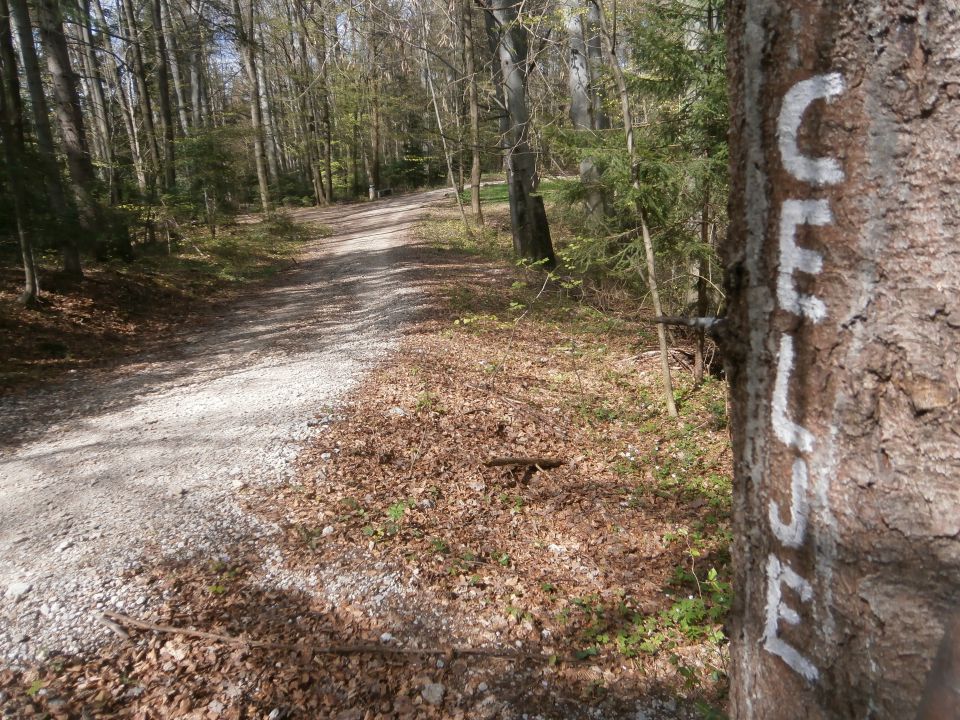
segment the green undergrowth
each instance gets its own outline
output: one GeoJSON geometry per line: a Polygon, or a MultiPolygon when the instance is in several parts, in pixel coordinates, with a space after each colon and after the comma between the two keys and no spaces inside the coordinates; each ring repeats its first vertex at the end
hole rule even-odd
{"type": "MultiPolygon", "coordinates": [[[[496,223],[498,206],[487,207],[488,226],[469,239],[459,218],[438,214],[422,224],[421,235],[443,251],[469,253],[501,266],[508,257],[515,277],[491,283],[460,283],[444,288],[450,318],[442,332],[456,344],[490,348],[478,364],[481,376],[470,381],[480,386],[505,386],[515,399],[529,397],[571,419],[586,440],[567,452],[591,464],[590,487],[614,488],[597,510],[606,527],[606,545],[618,545],[637,533],[651,533],[650,542],[663,549],[658,564],[608,571],[602,591],[592,596],[572,591],[563,572],[537,583],[541,590],[505,601],[500,610],[517,624],[545,628],[568,639],[560,654],[589,662],[619,663],[639,668],[668,663],[675,673],[677,690],[698,703],[703,717],[723,717],[714,707],[722,703],[726,685],[727,642],[723,627],[731,606],[730,522],[732,490],[725,381],[709,376],[697,385],[688,370],[675,367],[673,378],[679,418],[670,418],[664,407],[655,332],[637,298],[601,308],[587,301],[575,280],[512,261],[509,231],[496,223]],[[637,574],[658,578],[659,593],[632,584],[637,574]],[[521,389],[511,383],[510,376],[523,376],[521,389]]],[[[460,545],[449,535],[433,535],[430,550],[447,573],[482,594],[498,571],[523,574],[523,566],[515,567],[515,558],[544,549],[504,544],[460,545]]],[[[518,521],[543,509],[519,486],[488,493],[483,502],[489,513],[510,513],[518,521]]],[[[388,517],[383,507],[371,511],[377,520],[367,527],[367,536],[383,544],[413,538],[416,530],[388,517]]],[[[439,411],[442,398],[428,388],[417,397],[417,412],[439,411]]],[[[682,334],[674,342],[686,350],[682,334]]],[[[632,563],[649,562],[641,554],[632,563]]]]}
{"type": "Polygon", "coordinates": [[[289,265],[293,258],[310,238],[330,233],[323,228],[310,228],[295,223],[280,212],[256,223],[230,225],[219,228],[215,237],[206,229],[196,229],[172,241],[170,247],[163,242],[140,248],[133,263],[111,262],[109,268],[123,274],[151,273],[159,280],[180,288],[190,288],[194,293],[205,294],[225,285],[241,284],[268,278],[289,265]]]}
{"type": "MultiPolygon", "coordinates": [[[[492,183],[482,185],[480,191],[481,204],[507,203],[509,199],[507,182],[484,181],[492,183]]],[[[546,203],[560,200],[569,181],[561,179],[544,179],[540,184],[537,190],[537,194],[542,195],[546,203]]],[[[471,201],[471,191],[468,186],[461,194],[462,201],[468,205],[471,201]]]]}

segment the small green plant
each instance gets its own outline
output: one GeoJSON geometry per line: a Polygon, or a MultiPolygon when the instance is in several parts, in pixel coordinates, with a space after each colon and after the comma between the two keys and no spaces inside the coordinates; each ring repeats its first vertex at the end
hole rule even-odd
{"type": "Polygon", "coordinates": [[[438,411],[438,397],[434,392],[424,391],[417,395],[415,406],[416,411],[438,411]]]}
{"type": "Polygon", "coordinates": [[[403,519],[408,508],[413,506],[412,501],[402,501],[392,504],[387,511],[387,515],[390,520],[395,523],[400,523],[403,519]]]}
{"type": "Polygon", "coordinates": [[[431,539],[431,548],[435,553],[440,554],[446,554],[450,552],[449,544],[445,541],[439,538],[431,539]]]}

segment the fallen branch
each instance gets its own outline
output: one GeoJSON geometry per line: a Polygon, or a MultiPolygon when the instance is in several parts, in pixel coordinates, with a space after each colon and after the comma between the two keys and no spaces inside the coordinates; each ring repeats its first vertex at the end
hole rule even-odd
{"type": "Polygon", "coordinates": [[[655,324],[686,327],[701,329],[710,332],[716,332],[725,322],[725,318],[711,317],[674,317],[658,316],[647,321],[655,324]]]}
{"type": "Polygon", "coordinates": [[[510,457],[504,457],[500,458],[492,458],[484,462],[485,467],[534,466],[542,470],[556,468],[566,464],[566,461],[553,458],[510,457]]]}
{"type": "Polygon", "coordinates": [[[130,636],[120,625],[107,618],[103,615],[99,615],[95,617],[98,622],[106,627],[123,639],[128,640],[130,636]]]}
{"type": "Polygon", "coordinates": [[[431,648],[412,648],[394,647],[377,644],[327,645],[293,644],[267,642],[222,634],[154,623],[137,619],[112,611],[105,611],[98,619],[112,629],[117,629],[124,632],[120,625],[161,633],[174,634],[218,642],[230,645],[265,649],[300,652],[305,650],[324,655],[343,655],[366,654],[422,656],[460,656],[487,657],[511,659],[528,659],[549,661],[549,657],[544,655],[491,649],[462,647],[452,647],[447,649],[431,648]]]}

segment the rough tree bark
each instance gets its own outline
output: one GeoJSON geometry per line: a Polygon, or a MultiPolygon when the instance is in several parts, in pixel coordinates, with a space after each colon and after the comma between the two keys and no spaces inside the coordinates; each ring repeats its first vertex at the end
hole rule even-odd
{"type": "Polygon", "coordinates": [[[73,36],[81,50],[79,54],[84,68],[85,77],[81,79],[89,102],[93,123],[92,140],[101,175],[107,184],[111,202],[118,201],[113,153],[110,108],[103,85],[103,78],[93,41],[90,0],[81,0],[76,5],[78,21],[72,28],[73,36]]]}
{"type": "Polygon", "coordinates": [[[98,230],[96,202],[92,193],[96,181],[84,128],[84,120],[77,91],[76,76],[71,66],[59,5],[55,0],[40,0],[36,5],[41,38],[46,52],[47,63],[52,82],[54,109],[60,128],[60,137],[71,179],[70,186],[84,232],[91,235],[98,230]]]}
{"type": "MultiPolygon", "coordinates": [[[[47,193],[58,224],[62,228],[67,228],[74,217],[64,188],[56,153],[52,131],[49,120],[49,113],[26,0],[10,0],[11,17],[16,28],[23,68],[29,94],[38,153],[47,193]]],[[[83,276],[80,257],[75,237],[59,229],[57,241],[61,249],[64,273],[75,278],[83,276]]]]}
{"type": "Polygon", "coordinates": [[[156,61],[159,114],[163,139],[163,177],[164,189],[169,192],[173,192],[176,182],[174,134],[174,124],[170,98],[168,55],[162,16],[161,0],[152,0],[152,5],[156,61]]]}
{"type": "Polygon", "coordinates": [[[36,303],[39,293],[39,285],[33,253],[33,246],[30,227],[31,223],[28,213],[27,183],[24,176],[25,162],[23,119],[19,81],[12,41],[12,33],[9,21],[9,11],[6,0],[0,0],[0,138],[3,142],[4,156],[9,176],[8,183],[13,202],[14,221],[17,231],[24,273],[24,289],[20,297],[22,303],[32,305],[36,303]]]}
{"type": "Polygon", "coordinates": [[[726,338],[735,459],[735,533],[736,600],[732,638],[732,712],[736,718],[960,718],[960,582],[960,440],[960,281],[960,157],[952,140],[960,136],[960,16],[954,3],[889,0],[789,2],[781,0],[735,0],[730,6],[730,74],[732,99],[730,231],[722,247],[730,306],[726,338]]]}
{"type": "Polygon", "coordinates": [[[610,119],[603,107],[602,89],[599,80],[604,61],[600,33],[599,5],[591,1],[587,1],[587,16],[582,22],[584,30],[588,59],[588,69],[590,74],[593,104],[593,121],[595,130],[606,130],[611,128],[610,119]]]}
{"type": "Polygon", "coordinates": [[[160,0],[162,29],[166,40],[166,46],[171,77],[173,81],[177,106],[177,113],[181,134],[185,136],[190,134],[190,126],[183,86],[183,76],[180,69],[178,40],[177,35],[174,31],[174,24],[168,0],[160,0]]]}

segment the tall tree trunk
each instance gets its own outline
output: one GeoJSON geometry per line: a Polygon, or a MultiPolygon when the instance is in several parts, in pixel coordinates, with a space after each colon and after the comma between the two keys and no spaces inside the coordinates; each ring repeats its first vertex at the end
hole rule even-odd
{"type": "Polygon", "coordinates": [[[204,126],[206,118],[202,112],[202,103],[201,96],[202,90],[201,86],[203,75],[203,66],[201,49],[198,47],[192,47],[190,53],[190,75],[191,97],[191,117],[193,126],[197,128],[204,126]]]}
{"type": "Polygon", "coordinates": [[[20,297],[21,302],[28,305],[36,304],[39,293],[39,284],[34,260],[30,218],[28,216],[28,205],[23,123],[23,117],[18,74],[13,47],[7,0],[0,0],[0,138],[3,142],[4,156],[7,165],[8,179],[13,202],[14,221],[17,231],[24,273],[24,290],[20,297]]]}
{"type": "Polygon", "coordinates": [[[92,8],[96,16],[98,32],[98,36],[103,44],[104,54],[104,60],[106,64],[108,84],[112,86],[113,91],[118,98],[138,187],[141,195],[146,195],[148,189],[147,178],[136,130],[135,114],[133,108],[133,103],[127,92],[123,82],[117,62],[113,43],[100,0],[93,0],[92,8]]]}
{"type": "MultiPolygon", "coordinates": [[[[698,257],[696,264],[696,279],[695,283],[696,301],[696,316],[703,319],[706,315],[708,310],[708,299],[706,275],[710,262],[705,256],[705,251],[712,243],[709,188],[707,188],[701,212],[701,243],[703,250],[698,257]]],[[[704,327],[697,327],[695,338],[694,377],[694,384],[699,387],[703,383],[705,372],[706,333],[704,327]]]]}
{"type": "Polygon", "coordinates": [[[599,4],[588,0],[587,4],[587,17],[582,22],[587,51],[589,76],[591,80],[591,96],[593,104],[593,110],[592,117],[594,130],[606,130],[611,128],[610,119],[604,108],[600,82],[598,80],[600,70],[604,64],[602,47],[600,21],[599,15],[600,11],[599,4]]]}
{"type": "MultiPolygon", "coordinates": [[[[585,9],[580,0],[567,0],[566,11],[566,24],[569,54],[569,67],[568,84],[571,98],[570,115],[574,129],[584,133],[592,133],[595,128],[593,90],[588,59],[588,52],[584,34],[583,16],[585,9]]],[[[600,185],[600,176],[593,158],[585,154],[579,164],[580,177],[585,193],[585,208],[588,220],[591,225],[596,226],[606,214],[603,191],[600,185]]]]}
{"type": "Polygon", "coordinates": [[[420,12],[422,33],[421,42],[423,49],[424,68],[435,116],[438,132],[440,136],[448,173],[448,180],[455,197],[467,236],[472,236],[461,195],[463,189],[458,184],[454,174],[453,164],[444,129],[439,107],[427,48],[428,36],[429,36],[426,15],[422,3],[418,3],[420,12]]]}
{"type": "Polygon", "coordinates": [[[334,201],[333,176],[333,120],[331,111],[329,78],[325,32],[321,32],[318,58],[320,62],[321,90],[320,100],[321,106],[321,121],[323,129],[323,151],[324,169],[327,183],[326,188],[326,199],[329,204],[334,201]]]}
{"type": "Polygon", "coordinates": [[[381,188],[380,169],[380,157],[381,153],[380,146],[381,114],[379,81],[376,77],[371,82],[371,108],[370,153],[368,171],[368,181],[370,185],[371,199],[374,199],[381,188]]]}
{"type": "Polygon", "coordinates": [[[161,126],[163,138],[163,167],[164,189],[168,192],[173,192],[176,182],[174,139],[174,124],[170,98],[168,58],[165,36],[163,28],[161,0],[151,0],[156,48],[158,95],[161,126]]]}
{"type": "MultiPolygon", "coordinates": [[[[635,144],[633,114],[627,84],[616,53],[615,38],[611,32],[602,8],[594,2],[597,9],[597,19],[600,25],[602,39],[608,59],[608,65],[614,77],[620,97],[623,122],[632,183],[636,192],[640,189],[638,160],[635,144]]],[[[647,266],[647,281],[655,313],[659,318],[663,315],[658,289],[654,252],[646,219],[646,211],[638,199],[637,212],[640,220],[647,266]]],[[[658,340],[660,351],[663,388],[666,408],[671,417],[678,417],[674,396],[669,361],[669,350],[665,325],[658,324],[658,340]]]]}
{"type": "Polygon", "coordinates": [[[960,59],[956,51],[960,17],[953,3],[735,0],[729,17],[731,98],[731,226],[722,247],[729,301],[725,353],[730,382],[735,475],[734,516],[735,600],[731,641],[731,716],[744,719],[829,718],[960,718],[960,583],[960,444],[956,435],[960,422],[960,304],[957,238],[960,227],[960,157],[952,140],[958,136],[960,59]]]}
{"type": "Polygon", "coordinates": [[[475,221],[479,225],[484,224],[480,194],[482,165],[480,131],[480,113],[478,83],[476,67],[473,21],[473,0],[460,0],[461,22],[463,36],[464,62],[467,85],[468,107],[470,127],[471,163],[471,206],[475,221]]]}
{"type": "Polygon", "coordinates": [[[263,56],[259,58],[256,67],[259,90],[261,115],[263,128],[264,144],[268,173],[270,181],[275,187],[279,181],[280,169],[277,134],[270,102],[270,90],[265,70],[265,54],[262,50],[263,46],[262,30],[258,28],[256,32],[257,44],[263,56]]]}
{"type": "Polygon", "coordinates": [[[253,35],[254,27],[254,0],[247,0],[246,17],[239,0],[233,0],[238,39],[250,87],[250,98],[249,102],[253,137],[255,163],[262,211],[267,214],[271,208],[271,200],[264,139],[259,80],[257,69],[256,49],[253,35]]]}
{"type": "Polygon", "coordinates": [[[520,257],[546,263],[551,268],[556,262],[542,197],[534,194],[536,167],[535,157],[529,145],[529,127],[530,121],[526,98],[526,84],[528,53],[527,29],[518,22],[517,7],[513,0],[490,0],[488,7],[500,30],[490,35],[494,59],[497,69],[497,78],[502,86],[504,105],[509,121],[509,131],[505,139],[514,248],[520,257]]]}
{"type": "Polygon", "coordinates": [[[569,53],[568,60],[569,65],[568,82],[570,97],[570,116],[574,128],[583,131],[593,131],[593,106],[591,94],[591,81],[588,66],[587,51],[583,33],[582,8],[578,0],[568,0],[564,9],[566,14],[565,20],[569,53]]]}
{"type": "Polygon", "coordinates": [[[316,151],[320,149],[314,101],[309,85],[311,74],[310,62],[311,54],[308,50],[308,46],[312,47],[307,26],[307,11],[302,2],[295,2],[294,6],[299,32],[293,42],[298,52],[299,68],[294,87],[303,123],[303,148],[309,179],[314,190],[315,205],[327,204],[327,194],[321,169],[321,162],[316,151]]]}
{"type": "Polygon", "coordinates": [[[10,8],[18,38],[24,74],[27,82],[38,152],[48,198],[57,220],[57,243],[61,250],[64,273],[75,278],[82,277],[81,259],[75,237],[68,231],[74,216],[64,188],[49,119],[49,113],[26,0],[11,0],[10,8]]]}
{"type": "Polygon", "coordinates": [[[97,150],[97,158],[103,169],[105,180],[108,186],[111,201],[116,200],[116,184],[109,108],[103,86],[103,79],[92,36],[90,4],[89,0],[80,0],[77,7],[79,15],[78,22],[74,27],[85,71],[84,82],[90,102],[94,124],[93,136],[97,150]]]}
{"type": "Polygon", "coordinates": [[[138,25],[135,18],[132,0],[118,0],[130,45],[133,62],[132,74],[137,88],[137,101],[149,162],[149,173],[147,179],[149,192],[153,192],[155,180],[160,169],[160,157],[153,118],[152,104],[146,79],[142,48],[137,29],[138,25]]]}
{"type": "Polygon", "coordinates": [[[55,114],[60,125],[60,138],[71,178],[70,186],[79,215],[80,223],[85,235],[92,238],[98,230],[98,211],[92,191],[96,183],[96,179],[87,143],[75,75],[71,66],[58,0],[39,0],[37,6],[40,35],[45,49],[48,68],[51,76],[55,114]]]}
{"type": "Polygon", "coordinates": [[[185,136],[190,134],[190,125],[183,85],[183,77],[181,70],[177,36],[174,30],[173,19],[170,9],[168,0],[160,0],[161,19],[163,34],[166,39],[167,54],[170,71],[173,81],[177,107],[177,115],[181,134],[185,136]]]}

